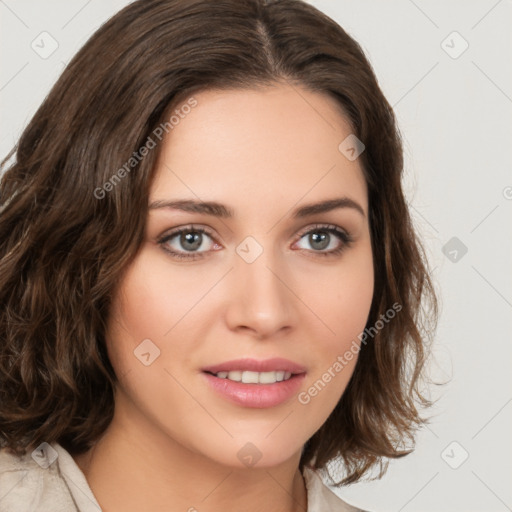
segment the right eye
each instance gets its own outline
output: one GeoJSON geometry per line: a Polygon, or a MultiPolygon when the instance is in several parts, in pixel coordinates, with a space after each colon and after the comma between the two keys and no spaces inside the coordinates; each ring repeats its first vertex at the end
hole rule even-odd
{"type": "MultiPolygon", "coordinates": [[[[188,226],[183,228],[177,229],[163,236],[158,242],[166,252],[170,253],[172,257],[179,259],[188,259],[193,260],[202,257],[204,253],[208,252],[208,243],[205,243],[207,238],[212,239],[213,235],[207,229],[200,227],[188,226]]],[[[212,240],[212,245],[221,246],[212,240]]]]}

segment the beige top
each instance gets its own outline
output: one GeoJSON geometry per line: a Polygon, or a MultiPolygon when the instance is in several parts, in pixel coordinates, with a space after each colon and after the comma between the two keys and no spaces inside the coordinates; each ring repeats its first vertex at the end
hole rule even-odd
{"type": "MultiPolygon", "coordinates": [[[[69,453],[58,443],[44,444],[42,450],[19,457],[6,452],[6,450],[0,450],[0,512],[101,512],[101,508],[91,490],[83,473],[69,453]]],[[[364,512],[343,501],[324,484],[320,476],[313,470],[305,468],[303,474],[306,483],[308,504],[307,512],[364,512]]]]}

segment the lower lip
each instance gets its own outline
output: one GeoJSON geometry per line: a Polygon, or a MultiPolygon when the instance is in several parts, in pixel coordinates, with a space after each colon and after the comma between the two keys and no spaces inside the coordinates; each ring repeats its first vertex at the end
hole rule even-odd
{"type": "Polygon", "coordinates": [[[249,384],[233,381],[226,378],[219,378],[209,373],[203,372],[208,384],[217,392],[230,401],[239,405],[252,408],[266,408],[278,406],[291,398],[297,393],[301,386],[305,377],[305,373],[292,375],[290,379],[272,384],[249,384]]]}

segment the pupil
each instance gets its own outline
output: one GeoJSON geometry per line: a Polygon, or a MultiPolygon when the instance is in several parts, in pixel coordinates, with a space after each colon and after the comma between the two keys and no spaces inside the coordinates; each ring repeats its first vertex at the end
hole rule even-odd
{"type": "Polygon", "coordinates": [[[193,232],[188,232],[190,233],[182,234],[180,242],[181,242],[184,247],[188,244],[190,244],[189,245],[188,249],[193,249],[191,250],[198,249],[201,245],[202,239],[202,235],[201,233],[193,232]]]}
{"type": "Polygon", "coordinates": [[[312,246],[317,249],[325,249],[328,245],[328,237],[327,233],[323,232],[319,232],[311,235],[310,236],[310,237],[312,241],[312,246]],[[314,246],[316,245],[314,244],[320,244],[318,245],[314,246]]]}

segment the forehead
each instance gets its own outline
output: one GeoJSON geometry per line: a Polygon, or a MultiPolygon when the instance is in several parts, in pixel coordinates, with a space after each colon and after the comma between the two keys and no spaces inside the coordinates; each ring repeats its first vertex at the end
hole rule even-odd
{"type": "Polygon", "coordinates": [[[325,94],[310,91],[294,85],[282,84],[261,89],[209,90],[192,95],[198,104],[185,112],[164,139],[150,196],[150,200],[190,197],[206,200],[214,199],[258,210],[264,205],[269,208],[285,201],[293,204],[304,198],[305,202],[328,196],[351,195],[367,208],[365,179],[358,160],[350,161],[337,147],[353,131],[336,100],[325,94]]]}

